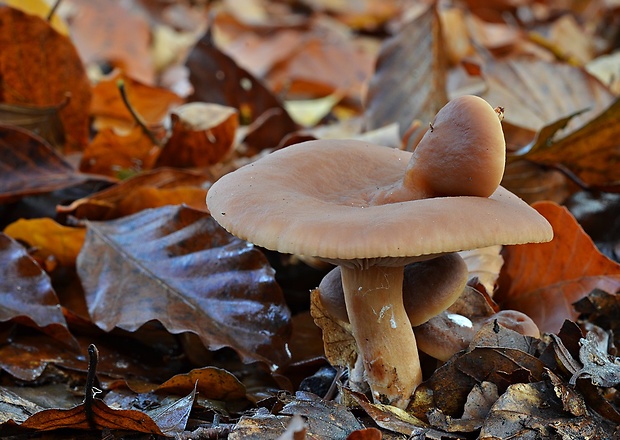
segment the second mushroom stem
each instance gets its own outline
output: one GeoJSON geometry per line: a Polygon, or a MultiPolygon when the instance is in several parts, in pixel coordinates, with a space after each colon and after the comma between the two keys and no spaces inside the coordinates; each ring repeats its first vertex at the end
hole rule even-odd
{"type": "Polygon", "coordinates": [[[364,269],[342,266],[341,273],[347,310],[352,329],[375,402],[390,404],[402,408],[406,407],[411,396],[422,380],[418,352],[414,334],[403,304],[403,267],[394,267],[374,266],[364,269]]]}

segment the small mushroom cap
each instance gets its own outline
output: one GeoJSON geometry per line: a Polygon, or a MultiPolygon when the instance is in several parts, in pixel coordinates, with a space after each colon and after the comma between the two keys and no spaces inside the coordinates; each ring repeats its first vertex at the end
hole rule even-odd
{"type": "Polygon", "coordinates": [[[208,207],[214,219],[232,234],[270,250],[335,260],[352,260],[391,257],[411,257],[473,249],[498,244],[515,244],[550,241],[553,235],[552,228],[545,218],[516,196],[500,186],[489,198],[472,196],[440,197],[371,206],[368,202],[378,187],[387,187],[401,181],[412,153],[355,140],[320,140],[301,143],[277,151],[220,178],[210,189],[207,196],[208,207]]]}
{"type": "MultiPolygon", "coordinates": [[[[432,259],[411,263],[405,266],[403,284],[403,301],[407,314],[412,326],[417,326],[422,324],[451,306],[462,293],[466,285],[468,277],[467,265],[457,253],[452,253],[432,259]]],[[[336,267],[323,278],[319,286],[319,293],[322,305],[332,317],[344,322],[349,322],[344,297],[340,268],[336,267]]]]}

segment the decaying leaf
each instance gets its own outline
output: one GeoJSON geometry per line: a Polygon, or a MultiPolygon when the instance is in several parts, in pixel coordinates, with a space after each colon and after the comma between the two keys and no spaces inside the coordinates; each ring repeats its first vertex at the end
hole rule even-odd
{"type": "Polygon", "coordinates": [[[571,305],[597,288],[613,293],[620,289],[620,265],[607,258],[598,251],[589,236],[585,233],[566,209],[549,202],[540,202],[533,205],[552,224],[554,231],[554,238],[551,242],[542,244],[531,244],[505,247],[504,257],[506,261],[499,280],[500,289],[494,299],[504,308],[519,310],[530,316],[537,324],[542,332],[557,332],[565,319],[575,320],[578,315],[571,305]]]}
{"type": "Polygon", "coordinates": [[[289,360],[286,344],[290,329],[290,317],[281,292],[263,255],[250,244],[229,235],[205,213],[181,206],[168,206],[162,208],[143,211],[135,215],[108,222],[87,222],[88,230],[84,246],[78,258],[77,268],[86,293],[86,299],[93,322],[106,331],[119,327],[129,331],[134,331],[150,320],[159,320],[170,333],[192,332],[199,336],[205,346],[213,350],[230,346],[246,361],[262,361],[274,366],[284,366],[289,360]]]}
{"type": "Polygon", "coordinates": [[[91,97],[91,89],[84,68],[75,48],[69,39],[52,28],[48,22],[41,18],[6,6],[0,6],[0,74],[2,79],[0,91],[0,101],[10,104],[48,106],[57,106],[64,103],[69,93],[69,102],[59,113],[64,129],[66,142],[64,146],[67,152],[82,150],[87,143],[89,130],[88,109],[91,97]]]}
{"type": "Polygon", "coordinates": [[[439,109],[448,101],[446,87],[446,63],[439,19],[435,2],[414,19],[405,24],[397,35],[385,42],[379,54],[375,74],[370,81],[365,116],[368,129],[375,129],[395,122],[399,122],[399,134],[401,138],[417,123],[418,128],[409,133],[409,148],[414,147],[426,130],[439,109]]]}
{"type": "Polygon", "coordinates": [[[605,387],[613,387],[620,383],[620,363],[618,359],[614,359],[607,354],[607,346],[603,350],[597,342],[595,333],[589,331],[584,339],[583,337],[580,342],[581,347],[579,353],[579,358],[583,366],[580,370],[574,373],[569,382],[573,386],[577,379],[581,377],[589,378],[594,385],[605,387]]]}
{"type": "Polygon", "coordinates": [[[195,369],[186,374],[178,375],[171,378],[155,389],[159,393],[166,393],[179,395],[183,395],[193,388],[197,390],[201,396],[209,399],[230,401],[244,398],[246,394],[245,386],[234,376],[225,370],[214,367],[203,367],[205,368],[195,369]]]}
{"type": "Polygon", "coordinates": [[[311,313],[317,326],[321,328],[323,334],[324,350],[327,358],[331,365],[345,367],[353,367],[358,357],[356,344],[350,328],[350,324],[339,321],[329,316],[321,302],[319,291],[316,289],[311,292],[311,313]]]}

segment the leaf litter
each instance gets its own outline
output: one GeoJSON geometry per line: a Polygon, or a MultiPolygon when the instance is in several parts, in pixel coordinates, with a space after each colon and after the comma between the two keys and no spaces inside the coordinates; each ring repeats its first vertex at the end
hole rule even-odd
{"type": "Polygon", "coordinates": [[[0,71],[1,175],[2,263],[0,433],[3,438],[119,438],[129,431],[136,438],[386,438],[447,439],[488,438],[612,438],[619,435],[617,329],[619,267],[612,201],[605,212],[590,209],[595,196],[612,197],[617,190],[617,86],[613,75],[597,74],[594,65],[616,49],[607,29],[619,13],[605,2],[594,1],[589,12],[553,4],[514,8],[503,1],[481,10],[474,1],[459,9],[437,4],[409,6],[396,1],[331,4],[256,0],[248,2],[113,2],[110,7],[77,0],[66,0],[50,24],[6,5],[1,8],[2,67],[0,71]],[[547,201],[534,206],[553,223],[557,239],[546,245],[529,245],[472,257],[470,295],[458,304],[459,313],[475,318],[512,307],[528,314],[543,331],[539,338],[522,336],[491,320],[481,327],[467,346],[443,363],[423,354],[424,380],[405,411],[373,403],[350,383],[345,366],[355,364],[356,348],[345,326],[327,319],[309,293],[329,268],[300,256],[286,256],[260,249],[228,235],[210,217],[203,201],[211,183],[220,176],[294,141],[337,133],[377,139],[401,148],[413,148],[435,113],[450,97],[474,91],[507,110],[504,125],[511,162],[526,159],[533,176],[510,180],[516,193],[570,204],[571,212],[588,212],[590,217],[578,216],[585,232],[568,211],[547,201]],[[222,105],[235,120],[221,125],[213,115],[198,130],[178,116],[185,102],[222,105]],[[303,131],[287,111],[306,101],[311,112],[303,131]],[[154,59],[150,50],[175,37],[176,53],[154,59]],[[191,136],[206,136],[217,149],[182,148],[191,136]],[[310,318],[311,301],[314,318],[322,329],[325,345],[301,342],[322,337],[310,318]],[[118,91],[118,77],[127,87],[129,109],[118,91]],[[282,52],[261,57],[269,47],[283,48],[282,52]],[[32,206],[49,207],[42,217],[32,206]],[[561,172],[547,179],[550,167],[561,172]],[[578,47],[566,42],[579,37],[578,47]],[[70,34],[56,32],[67,25],[70,34]]]}

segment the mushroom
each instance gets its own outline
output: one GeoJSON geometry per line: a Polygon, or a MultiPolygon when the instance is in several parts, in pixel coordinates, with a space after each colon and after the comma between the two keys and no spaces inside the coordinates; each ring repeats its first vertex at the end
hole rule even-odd
{"type": "MultiPolygon", "coordinates": [[[[525,314],[514,310],[502,310],[494,313],[487,303],[484,312],[471,317],[448,309],[468,288],[467,294],[482,297],[479,293],[467,286],[468,273],[466,264],[458,253],[451,253],[434,259],[408,264],[404,268],[403,299],[406,312],[415,334],[418,349],[436,359],[446,361],[454,354],[467,348],[476,333],[486,324],[493,321],[525,336],[540,337],[540,331],[532,319],[525,314]]],[[[318,296],[324,312],[331,318],[341,322],[350,323],[346,309],[340,271],[338,267],[329,272],[320,283],[318,290],[318,296]]]]}
{"type": "Polygon", "coordinates": [[[498,244],[514,244],[549,241],[553,234],[551,226],[541,215],[516,196],[499,186],[505,161],[505,144],[496,112],[483,100],[470,95],[449,102],[439,113],[413,153],[353,140],[324,140],[303,142],[276,151],[219,179],[208,192],[207,203],[213,218],[232,234],[271,250],[320,258],[340,266],[346,305],[352,329],[374,400],[404,408],[422,379],[415,337],[404,307],[402,292],[404,266],[409,263],[431,259],[446,253],[498,244]]]}

